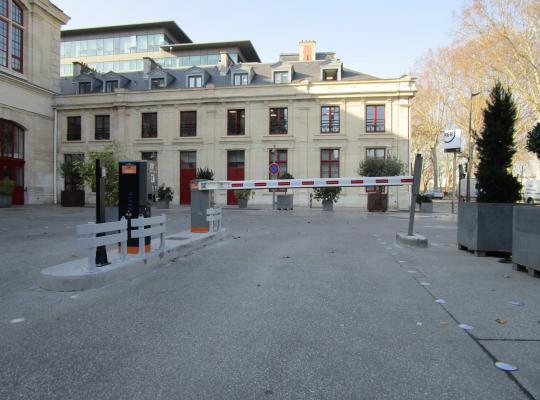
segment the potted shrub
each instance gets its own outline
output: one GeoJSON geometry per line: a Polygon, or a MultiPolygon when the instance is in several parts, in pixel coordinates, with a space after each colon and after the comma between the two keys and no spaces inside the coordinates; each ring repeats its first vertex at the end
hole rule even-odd
{"type": "MultiPolygon", "coordinates": [[[[277,194],[276,207],[279,210],[292,210],[293,208],[293,193],[287,194],[287,189],[284,189],[284,193],[277,194]]],[[[286,172],[279,176],[279,179],[290,179],[288,180],[294,179],[293,175],[289,173],[286,172]]]]}
{"type": "MultiPolygon", "coordinates": [[[[531,276],[540,274],[540,242],[540,207],[531,205],[514,206],[513,215],[513,228],[512,259],[514,269],[526,268],[531,276]]],[[[540,161],[540,121],[528,134],[527,149],[535,154],[540,161]]]]}
{"type": "Polygon", "coordinates": [[[4,208],[11,207],[12,203],[12,195],[15,188],[15,182],[8,177],[4,177],[4,179],[0,181],[0,208],[4,208]]]}
{"type": "Polygon", "coordinates": [[[77,169],[72,161],[67,161],[60,165],[61,175],[65,180],[67,178],[72,184],[61,191],[61,205],[64,207],[83,207],[85,203],[84,181],[78,169],[77,169]]]}
{"type": "Polygon", "coordinates": [[[170,187],[165,187],[165,183],[162,183],[159,187],[157,193],[157,201],[155,204],[157,208],[164,209],[168,209],[171,201],[173,200],[173,197],[174,193],[170,187]]]}
{"type": "Polygon", "coordinates": [[[338,202],[339,197],[342,190],[341,187],[327,187],[325,188],[314,188],[314,198],[319,201],[322,201],[323,209],[325,211],[333,211],[333,204],[338,202]]]}
{"type": "Polygon", "coordinates": [[[206,167],[204,168],[198,168],[197,171],[196,175],[196,179],[205,180],[213,180],[214,176],[214,172],[210,169],[206,167]]]}
{"type": "Polygon", "coordinates": [[[418,194],[416,198],[416,202],[419,206],[420,212],[425,213],[432,213],[433,211],[433,204],[432,197],[424,194],[418,194]]]}
{"type": "Polygon", "coordinates": [[[237,190],[234,190],[234,193],[238,201],[239,208],[243,208],[243,209],[247,208],[248,202],[249,199],[253,197],[254,193],[252,190],[248,189],[241,189],[237,190]]]}
{"type": "MultiPolygon", "coordinates": [[[[404,170],[404,165],[400,160],[395,157],[389,157],[387,158],[367,158],[361,162],[357,171],[360,176],[370,177],[374,177],[397,176],[402,174],[404,170]]],[[[385,186],[377,186],[374,191],[368,192],[368,200],[367,205],[368,211],[372,212],[377,211],[382,212],[386,212],[388,208],[388,195],[385,191],[385,186]]]]}
{"type": "Polygon", "coordinates": [[[74,161],[74,166],[82,178],[85,184],[93,188],[96,186],[95,173],[95,165],[97,159],[101,159],[106,170],[105,187],[106,219],[107,222],[115,221],[119,220],[118,211],[118,190],[119,168],[119,161],[125,158],[121,146],[115,142],[106,146],[102,150],[96,151],[89,151],[85,160],[78,161],[74,161]]]}
{"type": "Polygon", "coordinates": [[[499,252],[510,253],[512,249],[513,204],[520,199],[521,186],[517,179],[511,174],[512,158],[515,153],[514,135],[516,116],[516,107],[509,89],[505,89],[499,81],[492,90],[486,107],[483,112],[484,125],[481,133],[476,141],[479,157],[479,164],[476,176],[478,189],[477,202],[460,202],[458,210],[458,244],[460,248],[474,251],[476,255],[484,255],[488,252],[499,252]]]}

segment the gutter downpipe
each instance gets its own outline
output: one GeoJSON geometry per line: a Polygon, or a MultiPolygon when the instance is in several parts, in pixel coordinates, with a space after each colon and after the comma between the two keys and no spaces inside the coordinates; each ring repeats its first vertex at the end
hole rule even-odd
{"type": "Polygon", "coordinates": [[[57,110],[58,109],[54,108],[54,125],[53,132],[54,130],[53,151],[53,191],[54,189],[53,198],[53,204],[57,206],[57,149],[57,141],[58,119],[58,115],[57,110]]]}

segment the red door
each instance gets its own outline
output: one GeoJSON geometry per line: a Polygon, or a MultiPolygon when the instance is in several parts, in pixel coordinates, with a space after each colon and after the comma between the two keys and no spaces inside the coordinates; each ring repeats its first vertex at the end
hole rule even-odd
{"type": "Polygon", "coordinates": [[[24,205],[24,167],[25,163],[24,158],[24,130],[19,126],[13,122],[0,119],[0,180],[4,179],[4,177],[8,177],[15,182],[15,188],[11,198],[14,205],[24,205]]]}
{"type": "Polygon", "coordinates": [[[196,151],[181,151],[180,154],[180,204],[191,204],[191,193],[190,184],[191,180],[195,179],[196,175],[196,151]]]}
{"type": "MultiPolygon", "coordinates": [[[[228,165],[227,170],[227,180],[235,181],[244,180],[245,178],[245,164],[244,159],[245,159],[243,150],[235,150],[233,151],[228,151],[227,158],[228,165]]],[[[237,205],[238,201],[235,195],[233,190],[227,190],[227,205],[237,205]]]]}

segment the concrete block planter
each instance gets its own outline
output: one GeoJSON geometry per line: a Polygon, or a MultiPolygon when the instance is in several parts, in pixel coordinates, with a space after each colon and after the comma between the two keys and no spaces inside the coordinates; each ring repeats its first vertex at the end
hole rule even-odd
{"type": "Polygon", "coordinates": [[[512,253],[512,247],[513,211],[514,204],[492,203],[472,203],[460,202],[458,208],[458,244],[460,248],[475,252],[477,256],[484,256],[486,252],[493,252],[512,253]]]}
{"type": "Polygon", "coordinates": [[[276,206],[277,210],[293,210],[293,195],[291,194],[279,194],[281,195],[277,195],[276,206]]]}
{"type": "Polygon", "coordinates": [[[241,198],[239,199],[238,200],[238,204],[239,208],[244,209],[246,209],[248,204],[248,199],[245,199],[241,198]]]}
{"type": "Polygon", "coordinates": [[[388,208],[388,194],[384,193],[369,193],[368,196],[367,208],[369,212],[386,212],[388,208]]]}
{"type": "Polygon", "coordinates": [[[514,270],[526,270],[531,276],[540,276],[540,207],[534,206],[515,206],[513,210],[513,232],[512,259],[514,270]]]}
{"type": "Polygon", "coordinates": [[[432,213],[433,211],[433,203],[431,202],[424,202],[420,203],[420,212],[423,213],[432,213]]]}
{"type": "Polygon", "coordinates": [[[324,211],[333,211],[334,207],[333,208],[334,202],[331,200],[322,200],[323,210],[324,211]]]}

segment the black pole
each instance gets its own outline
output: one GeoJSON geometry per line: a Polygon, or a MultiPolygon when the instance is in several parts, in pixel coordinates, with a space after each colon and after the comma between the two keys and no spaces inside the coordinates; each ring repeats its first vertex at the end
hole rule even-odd
{"type": "Polygon", "coordinates": [[[419,192],[420,186],[422,167],[422,158],[421,154],[416,154],[415,159],[413,181],[411,192],[411,200],[410,211],[408,232],[408,236],[413,236],[414,232],[414,222],[416,202],[416,198],[419,192]]]}
{"type": "MultiPolygon", "coordinates": [[[[101,160],[97,158],[96,163],[96,209],[96,224],[102,223],[106,222],[105,217],[105,169],[103,168],[101,160]]],[[[104,266],[109,264],[107,257],[106,246],[99,246],[96,250],[96,258],[95,256],[96,267],[104,266]]],[[[97,234],[97,236],[102,236],[105,234],[97,234]]]]}

